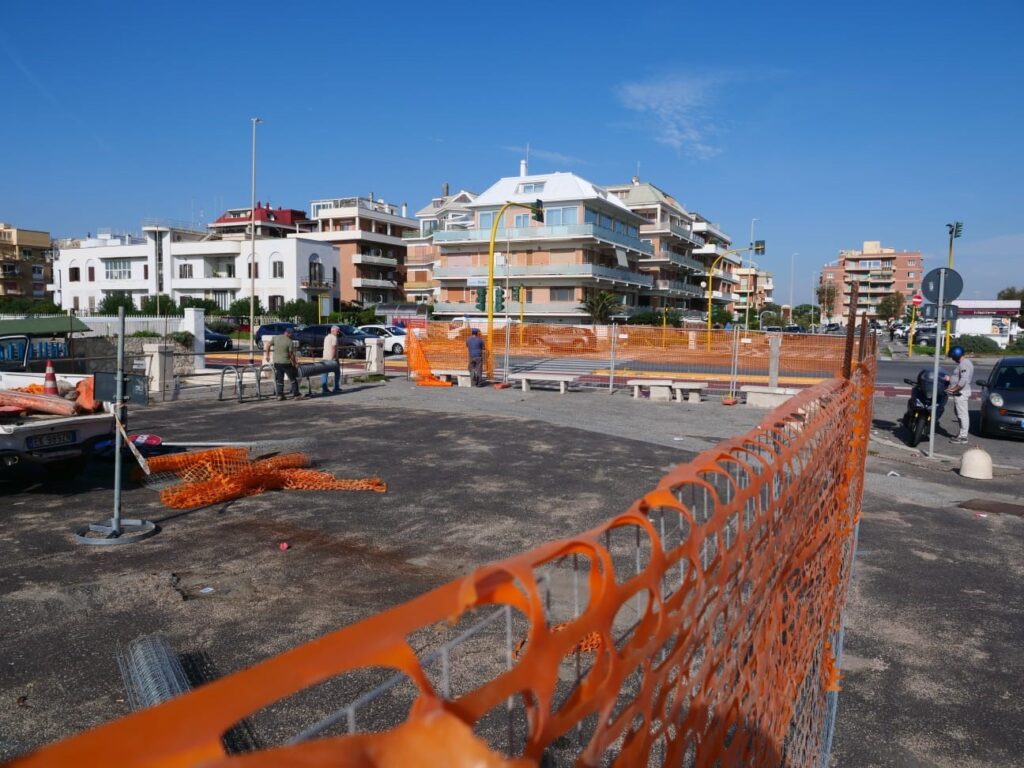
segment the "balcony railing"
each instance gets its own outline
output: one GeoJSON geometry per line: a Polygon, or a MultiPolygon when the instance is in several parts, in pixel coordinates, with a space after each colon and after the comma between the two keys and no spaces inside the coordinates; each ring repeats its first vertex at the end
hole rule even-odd
{"type": "Polygon", "coordinates": [[[689,228],[684,227],[676,224],[670,224],[669,227],[670,232],[675,235],[692,243],[699,246],[704,244],[703,240],[689,228]]]}
{"type": "MultiPolygon", "coordinates": [[[[528,302],[523,305],[523,313],[528,316],[541,314],[548,315],[557,314],[584,317],[590,317],[581,307],[581,302],[573,301],[563,302],[528,302]]],[[[463,303],[441,302],[433,305],[435,314],[468,315],[480,315],[481,313],[472,302],[463,303]]],[[[505,303],[510,317],[517,318],[520,313],[520,303],[514,301],[505,303]]],[[[497,313],[496,316],[501,316],[505,313],[497,313]]]]}
{"type": "Polygon", "coordinates": [[[386,266],[397,266],[398,262],[397,258],[383,256],[370,254],[353,254],[353,264],[366,264],[386,266]]]}
{"type": "Polygon", "coordinates": [[[651,258],[653,260],[668,260],[670,263],[699,272],[704,272],[708,268],[703,263],[691,257],[672,251],[663,248],[659,253],[651,258]]]}
{"type": "MultiPolygon", "coordinates": [[[[592,224],[575,224],[570,225],[499,229],[496,235],[496,242],[531,240],[589,238],[610,242],[637,252],[650,255],[652,251],[651,246],[636,238],[592,224]]],[[[450,242],[469,241],[490,242],[490,229],[459,230],[437,231],[433,234],[435,242],[450,242]]]]}
{"type": "Polygon", "coordinates": [[[434,287],[434,282],[430,280],[406,280],[403,285],[404,290],[426,290],[434,287]]]}
{"type": "Polygon", "coordinates": [[[374,288],[397,289],[398,285],[397,281],[384,279],[356,277],[352,281],[353,287],[360,288],[374,288]]]}
{"type": "Polygon", "coordinates": [[[681,281],[673,280],[656,280],[653,288],[659,291],[665,291],[694,297],[703,295],[700,288],[681,281]]]}
{"type": "Polygon", "coordinates": [[[333,281],[312,277],[301,278],[299,282],[300,288],[304,290],[329,290],[333,289],[334,285],[333,281]]]}
{"type": "MultiPolygon", "coordinates": [[[[511,265],[509,272],[510,279],[517,279],[531,277],[566,277],[604,279],[612,280],[634,285],[649,287],[653,285],[653,276],[621,268],[590,264],[553,264],[551,265],[511,265]]],[[[486,276],[488,271],[486,267],[457,267],[447,266],[434,268],[434,276],[438,279],[465,279],[469,277],[486,276]]],[[[495,279],[500,280],[505,277],[505,267],[495,266],[495,279]]]]}

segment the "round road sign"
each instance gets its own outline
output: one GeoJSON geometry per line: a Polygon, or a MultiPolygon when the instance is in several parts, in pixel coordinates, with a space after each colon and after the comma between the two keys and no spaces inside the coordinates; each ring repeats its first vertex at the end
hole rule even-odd
{"type": "Polygon", "coordinates": [[[919,294],[915,294],[912,299],[912,304],[916,307],[920,307],[923,302],[923,297],[919,294]]]}
{"type": "Polygon", "coordinates": [[[963,290],[963,279],[955,270],[947,268],[936,268],[927,273],[922,283],[921,291],[925,298],[934,303],[940,303],[939,291],[941,275],[945,273],[944,287],[942,303],[947,304],[958,298],[963,290]]]}

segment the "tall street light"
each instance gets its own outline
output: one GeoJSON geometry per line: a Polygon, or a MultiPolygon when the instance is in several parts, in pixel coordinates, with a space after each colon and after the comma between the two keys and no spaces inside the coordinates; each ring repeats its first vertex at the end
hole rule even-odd
{"type": "MultiPolygon", "coordinates": [[[[755,266],[755,275],[747,275],[747,293],[745,305],[745,311],[744,330],[749,330],[749,315],[750,305],[753,295],[753,287],[756,282],[756,272],[757,268],[755,266]]],[[[750,251],[754,251],[754,233],[755,223],[760,220],[753,217],[751,221],[749,247],[750,251]]],[[[750,266],[748,262],[747,266],[748,270],[750,266]]]]}
{"type": "Polygon", "coordinates": [[[795,257],[799,255],[799,253],[793,253],[791,257],[790,286],[789,284],[790,292],[789,298],[790,316],[790,323],[793,324],[794,298],[794,275],[795,257]]]}
{"type": "Polygon", "coordinates": [[[258,117],[252,117],[251,166],[251,197],[250,220],[250,256],[249,261],[250,283],[250,352],[249,363],[254,365],[255,359],[255,280],[256,272],[255,249],[256,230],[255,226],[256,190],[256,126],[264,121],[258,117]]]}

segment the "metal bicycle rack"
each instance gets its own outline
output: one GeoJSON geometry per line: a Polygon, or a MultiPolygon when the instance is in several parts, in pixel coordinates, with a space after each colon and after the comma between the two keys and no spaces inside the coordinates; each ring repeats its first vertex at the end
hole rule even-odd
{"type": "Polygon", "coordinates": [[[243,402],[245,398],[244,391],[246,374],[251,372],[255,381],[256,399],[261,400],[265,398],[262,391],[263,371],[268,369],[272,373],[272,366],[265,364],[250,364],[241,367],[235,366],[225,366],[221,371],[218,397],[218,401],[224,401],[225,376],[230,373],[234,376],[233,387],[233,392],[239,403],[243,402]]]}

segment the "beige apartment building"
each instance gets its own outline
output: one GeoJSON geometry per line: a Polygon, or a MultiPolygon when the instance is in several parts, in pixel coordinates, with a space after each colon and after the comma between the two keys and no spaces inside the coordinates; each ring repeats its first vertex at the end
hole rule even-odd
{"type": "MultiPolygon", "coordinates": [[[[367,197],[334,198],[312,201],[310,207],[311,230],[294,237],[328,243],[337,249],[338,266],[337,291],[341,301],[367,304],[394,303],[404,301],[405,294],[403,289],[406,252],[406,237],[419,232],[417,220],[408,217],[406,204],[398,206],[374,198],[372,194],[367,197]]],[[[335,289],[325,274],[316,286],[328,294],[335,289]]]]}
{"type": "Polygon", "coordinates": [[[440,197],[433,198],[430,203],[416,213],[420,230],[406,233],[405,238],[406,248],[405,301],[412,303],[426,303],[440,299],[440,285],[434,278],[434,266],[440,261],[440,246],[434,240],[434,233],[438,231],[465,231],[475,227],[475,214],[466,207],[477,198],[476,193],[463,190],[451,195],[447,183],[444,183],[440,197]]]}
{"type": "Polygon", "coordinates": [[[653,287],[654,277],[640,269],[640,261],[652,254],[652,246],[640,239],[640,228],[647,220],[630,210],[617,196],[572,173],[528,174],[525,162],[520,166],[520,175],[502,178],[464,207],[473,214],[473,228],[433,231],[433,241],[440,250],[433,277],[439,284],[440,299],[434,304],[434,316],[440,319],[482,314],[476,307],[478,289],[487,283],[489,236],[497,215],[506,202],[524,203],[524,207],[508,207],[499,219],[495,250],[503,255],[495,269],[496,285],[522,289],[522,301],[507,301],[508,315],[532,321],[578,323],[590,321],[581,304],[588,297],[603,291],[614,292],[629,314],[638,308],[642,292],[653,287]],[[543,202],[544,222],[535,221],[526,205],[543,202]]]}
{"type": "Polygon", "coordinates": [[[736,268],[735,274],[739,281],[739,285],[736,289],[739,299],[735,306],[735,310],[742,314],[746,312],[748,308],[753,312],[759,311],[765,304],[774,302],[774,281],[772,273],[765,271],[753,266],[736,268]]]}
{"type": "Polygon", "coordinates": [[[19,228],[0,222],[0,296],[43,299],[49,296],[46,287],[52,280],[52,269],[50,261],[51,247],[51,240],[48,232],[19,228]]]}
{"type": "Polygon", "coordinates": [[[893,248],[883,247],[880,241],[864,241],[862,250],[840,250],[837,261],[823,266],[819,282],[822,286],[830,284],[836,286],[837,298],[833,317],[847,317],[850,309],[851,287],[855,281],[859,286],[857,314],[865,313],[870,317],[876,316],[879,302],[887,295],[894,292],[901,292],[909,305],[912,298],[920,289],[924,268],[921,253],[917,251],[897,251],[893,248]]]}

